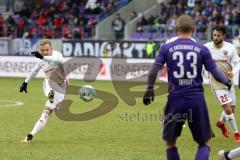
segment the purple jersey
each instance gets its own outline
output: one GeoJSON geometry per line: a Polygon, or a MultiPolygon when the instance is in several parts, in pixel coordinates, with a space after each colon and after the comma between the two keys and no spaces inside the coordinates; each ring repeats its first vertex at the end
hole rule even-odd
{"type": "Polygon", "coordinates": [[[161,47],[159,51],[156,59],[154,63],[162,65],[166,64],[168,68],[168,81],[171,87],[170,92],[169,90],[170,95],[185,96],[191,97],[195,95],[203,94],[202,77],[202,68],[204,64],[206,70],[210,70],[217,67],[212,58],[208,49],[204,46],[196,42],[195,40],[187,38],[179,38],[175,37],[167,42],[161,47]]]}

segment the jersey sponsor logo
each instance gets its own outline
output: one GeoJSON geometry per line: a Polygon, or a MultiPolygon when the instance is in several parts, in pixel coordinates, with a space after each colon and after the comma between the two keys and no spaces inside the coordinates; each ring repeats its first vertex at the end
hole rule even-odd
{"type": "Polygon", "coordinates": [[[223,53],[225,56],[229,53],[225,50],[224,49],[223,53]]]}
{"type": "Polygon", "coordinates": [[[54,70],[56,68],[51,68],[45,71],[46,74],[54,70]]]}
{"type": "Polygon", "coordinates": [[[224,59],[218,59],[220,60],[215,60],[215,62],[220,62],[227,63],[229,61],[224,59]]]}

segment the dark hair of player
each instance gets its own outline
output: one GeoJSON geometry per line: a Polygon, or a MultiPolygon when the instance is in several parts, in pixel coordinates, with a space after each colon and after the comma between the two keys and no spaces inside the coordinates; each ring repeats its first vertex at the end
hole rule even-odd
{"type": "Polygon", "coordinates": [[[214,30],[221,32],[223,35],[226,35],[227,33],[226,27],[225,26],[221,26],[218,25],[214,26],[213,26],[212,30],[212,34],[214,30]]]}

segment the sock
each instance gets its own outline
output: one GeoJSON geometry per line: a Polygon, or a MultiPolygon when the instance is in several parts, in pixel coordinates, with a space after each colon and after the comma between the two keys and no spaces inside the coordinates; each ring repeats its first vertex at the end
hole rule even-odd
{"type": "Polygon", "coordinates": [[[195,156],[195,160],[209,160],[210,147],[207,145],[202,145],[204,146],[199,146],[195,156]]]}
{"type": "Polygon", "coordinates": [[[220,122],[224,123],[222,124],[226,123],[225,112],[223,111],[221,115],[220,122]]]}
{"type": "Polygon", "coordinates": [[[34,135],[33,136],[37,133],[43,128],[45,127],[43,126],[45,126],[47,121],[49,117],[49,115],[45,112],[43,112],[40,118],[36,123],[33,129],[30,134],[34,135]]]}
{"type": "Polygon", "coordinates": [[[234,159],[240,156],[240,147],[237,148],[232,150],[228,153],[228,156],[230,159],[234,159]]]}
{"type": "Polygon", "coordinates": [[[178,147],[172,147],[174,148],[169,148],[166,150],[167,160],[180,160],[179,154],[177,148],[178,147]]]}
{"type": "Polygon", "coordinates": [[[229,115],[225,114],[226,121],[228,122],[233,132],[236,133],[238,132],[238,130],[235,119],[234,114],[233,113],[229,115]]]}

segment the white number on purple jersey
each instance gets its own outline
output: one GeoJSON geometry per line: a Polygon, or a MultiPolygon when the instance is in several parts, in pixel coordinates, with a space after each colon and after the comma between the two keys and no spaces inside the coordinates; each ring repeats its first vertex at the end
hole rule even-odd
{"type": "MultiPolygon", "coordinates": [[[[174,77],[177,78],[183,78],[185,74],[184,65],[184,56],[182,52],[178,51],[177,51],[173,53],[173,60],[178,60],[177,65],[179,69],[179,72],[175,71],[173,73],[174,77]]],[[[197,53],[193,52],[189,51],[191,52],[187,52],[186,56],[186,60],[190,60],[191,62],[190,66],[192,70],[192,72],[188,71],[186,72],[187,78],[192,79],[192,78],[196,78],[197,74],[197,53]]]]}

